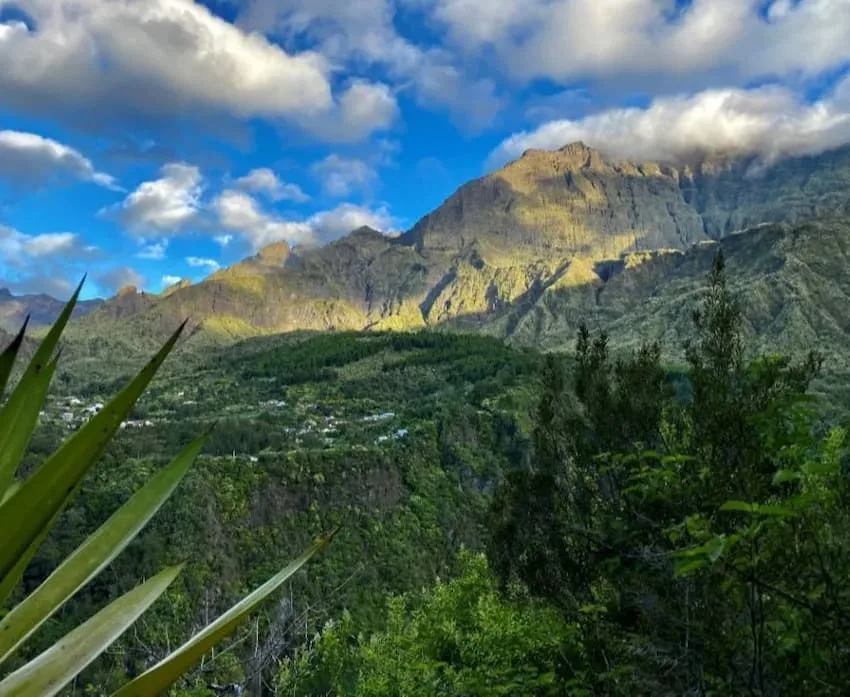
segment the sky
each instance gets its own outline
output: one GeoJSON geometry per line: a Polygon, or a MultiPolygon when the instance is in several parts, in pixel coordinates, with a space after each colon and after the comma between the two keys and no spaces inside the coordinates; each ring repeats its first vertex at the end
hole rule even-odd
{"type": "Polygon", "coordinates": [[[155,293],[184,278],[196,281],[279,240],[301,248],[325,244],[364,224],[391,234],[407,229],[464,183],[520,156],[527,148],[557,148],[578,139],[614,158],[675,160],[701,152],[721,151],[756,154],[768,159],[813,153],[850,142],[850,0],[0,0],[0,285],[18,293],[46,292],[64,299],[87,272],[86,297],[109,296],[127,284],[155,293]]]}

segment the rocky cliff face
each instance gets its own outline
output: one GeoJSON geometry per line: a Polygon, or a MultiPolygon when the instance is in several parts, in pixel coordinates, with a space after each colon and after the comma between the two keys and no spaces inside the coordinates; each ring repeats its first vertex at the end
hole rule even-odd
{"type": "Polygon", "coordinates": [[[544,337],[545,333],[525,332],[525,316],[502,319],[508,308],[528,306],[561,289],[593,299],[597,282],[611,275],[618,265],[637,265],[648,253],[684,251],[698,244],[724,239],[734,232],[760,223],[793,223],[822,216],[850,216],[850,148],[767,164],[751,158],[707,158],[690,164],[608,162],[596,151],[578,142],[556,151],[531,150],[501,169],[465,185],[401,237],[391,238],[364,227],[325,247],[296,253],[282,242],[197,284],[175,288],[137,309],[136,318],[148,330],[164,331],[190,315],[207,330],[233,336],[304,329],[406,328],[468,318],[478,324],[488,316],[503,333],[544,337]]]}

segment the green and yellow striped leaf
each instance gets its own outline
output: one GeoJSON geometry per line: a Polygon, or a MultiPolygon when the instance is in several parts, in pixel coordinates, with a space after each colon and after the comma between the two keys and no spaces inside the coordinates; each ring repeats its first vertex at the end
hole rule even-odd
{"type": "Polygon", "coordinates": [[[0,665],[45,621],[80,589],[105,568],[133,539],[170,496],[196,458],[208,436],[204,434],[193,442],[176,458],[138,491],[95,532],[84,541],[42,584],[0,621],[0,665]]]}
{"type": "Polygon", "coordinates": [[[167,588],[180,572],[181,565],[166,569],[114,601],[87,621],[66,635],[54,645],[0,682],[0,697],[53,697],[121,635],[167,588]]]}
{"type": "Polygon", "coordinates": [[[227,636],[256,608],[315,555],[329,544],[335,532],[321,538],[301,556],[263,584],[152,668],[115,692],[111,697],[158,697],[174,682],[187,672],[191,666],[220,641],[227,636]]]}
{"type": "Polygon", "coordinates": [[[0,505],[0,530],[4,531],[4,543],[0,548],[0,578],[4,578],[17,567],[21,557],[26,555],[34,543],[74,495],[93,464],[106,447],[120,425],[176,343],[185,326],[185,321],[154,357],[126,387],[96,415],[74,434],[53,454],[0,505]]]}

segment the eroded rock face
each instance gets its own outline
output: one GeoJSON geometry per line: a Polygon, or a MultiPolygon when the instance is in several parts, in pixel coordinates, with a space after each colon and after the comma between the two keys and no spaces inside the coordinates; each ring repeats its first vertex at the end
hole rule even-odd
{"type": "MultiPolygon", "coordinates": [[[[189,315],[208,327],[226,326],[229,334],[336,328],[408,328],[468,317],[479,325],[482,317],[496,316],[512,306],[526,307],[565,287],[577,304],[621,265],[636,264],[646,253],[692,249],[694,245],[724,239],[736,231],[763,223],[794,223],[815,217],[850,216],[850,148],[769,163],[750,157],[705,156],[686,163],[612,161],[580,142],[554,151],[530,150],[500,170],[466,184],[401,237],[392,238],[365,227],[321,248],[292,250],[283,241],[192,286],[176,288],[152,300],[120,303],[121,317],[135,312],[158,318],[154,325],[169,326],[189,315]]],[[[517,316],[515,329],[529,326],[517,316]]],[[[664,272],[659,272],[657,283],[665,282],[664,272]]],[[[523,333],[543,336],[537,329],[523,333]]]]}
{"type": "Polygon", "coordinates": [[[556,151],[527,150],[522,157],[497,171],[463,186],[438,209],[421,220],[406,238],[420,250],[456,251],[476,241],[487,249],[528,251],[543,248],[563,253],[607,257],[626,252],[669,248],[680,249],[764,222],[797,222],[808,217],[850,213],[850,147],[811,157],[800,157],[769,164],[752,157],[738,158],[712,157],[690,164],[608,162],[596,151],[578,142],[556,151]]]}

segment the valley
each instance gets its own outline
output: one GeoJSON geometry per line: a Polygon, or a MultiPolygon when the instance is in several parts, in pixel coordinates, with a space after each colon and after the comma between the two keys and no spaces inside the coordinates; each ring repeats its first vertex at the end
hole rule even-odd
{"type": "MultiPolygon", "coordinates": [[[[710,457],[692,437],[700,422],[687,411],[695,372],[694,341],[706,341],[693,312],[719,292],[711,280],[719,253],[724,260],[725,290],[738,306],[741,353],[729,368],[747,387],[741,419],[757,418],[782,393],[798,399],[797,370],[812,400],[819,433],[845,421],[850,401],[850,220],[844,176],[850,177],[850,150],[780,163],[753,175],[751,161],[706,161],[692,169],[607,162],[580,143],[554,152],[532,151],[493,175],[467,185],[399,238],[363,228],[322,248],[303,250],[279,243],[194,285],[183,281],[157,296],[126,287],[113,298],[88,306],[68,324],[61,363],[22,468],[29,472],[97,412],[185,316],[190,328],[151,387],[121,424],[114,442],[26,573],[21,592],[26,592],[116,506],[194,436],[215,424],[202,456],[177,493],[101,579],[89,585],[31,642],[30,652],[46,647],[100,604],[130,589],[138,576],[184,561],[187,570],[140,624],[80,678],[80,684],[99,691],[151,667],[176,635],[188,635],[330,528],[343,526],[332,546],[224,648],[187,673],[175,695],[209,695],[216,685],[240,685],[257,695],[281,693],[290,686],[338,679],[334,661],[365,661],[366,641],[390,641],[396,601],[429,608],[435,578],[475,583],[503,613],[542,611],[554,634],[581,632],[583,651],[593,651],[583,622],[548,612],[537,600],[564,602],[545,582],[523,575],[527,557],[511,558],[497,542],[508,533],[508,549],[544,544],[565,503],[505,503],[505,496],[528,496],[517,477],[533,477],[555,434],[593,478],[598,457],[636,447],[630,429],[667,457],[710,457]],[[538,599],[504,602],[496,584],[511,568],[538,599]],[[594,365],[610,378],[599,406],[579,377],[594,365]],[[811,349],[818,352],[819,369],[795,368],[811,349]],[[337,622],[359,634],[334,645],[337,622]],[[766,386],[747,381],[764,361],[766,386]],[[673,445],[654,430],[676,431],[673,445]],[[655,414],[644,398],[666,404],[655,414]],[[503,530],[505,510],[516,518],[503,530]]],[[[21,350],[29,356],[51,317],[49,312],[33,315],[33,329],[21,350]]],[[[582,685],[602,689],[595,677],[572,675],[582,685]]],[[[521,673],[525,659],[518,654],[509,659],[521,673]]],[[[638,680],[654,680],[656,666],[638,680]]]]}

